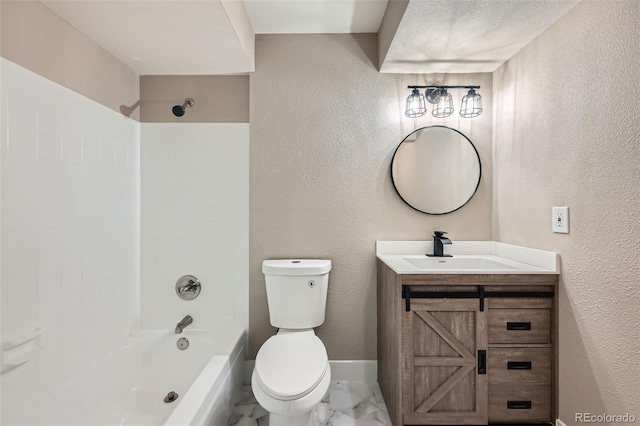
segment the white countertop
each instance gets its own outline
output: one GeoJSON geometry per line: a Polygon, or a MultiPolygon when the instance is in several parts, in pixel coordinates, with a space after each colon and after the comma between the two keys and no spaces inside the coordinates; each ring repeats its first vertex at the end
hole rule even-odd
{"type": "Polygon", "coordinates": [[[433,241],[376,241],[376,256],[398,274],[560,274],[559,257],[558,253],[491,241],[455,241],[450,245],[444,245],[444,252],[452,257],[427,258],[426,253],[433,254],[433,241]],[[435,262],[436,267],[417,267],[414,263],[426,262],[425,258],[435,262]],[[455,265],[469,262],[473,266],[461,268],[455,265]]]}

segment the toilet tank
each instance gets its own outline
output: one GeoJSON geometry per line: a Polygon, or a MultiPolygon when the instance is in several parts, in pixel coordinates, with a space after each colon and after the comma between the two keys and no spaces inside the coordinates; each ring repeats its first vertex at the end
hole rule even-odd
{"type": "Polygon", "coordinates": [[[265,276],[265,280],[271,326],[288,329],[307,329],[319,326],[324,322],[325,316],[329,272],[331,268],[331,261],[315,259],[288,259],[284,260],[264,260],[262,270],[265,276]]]}

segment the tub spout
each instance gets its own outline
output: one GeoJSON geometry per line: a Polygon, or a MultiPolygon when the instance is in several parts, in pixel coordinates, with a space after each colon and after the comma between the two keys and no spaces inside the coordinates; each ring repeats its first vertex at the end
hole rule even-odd
{"type": "Polygon", "coordinates": [[[190,315],[186,315],[179,323],[177,323],[175,330],[175,334],[178,334],[182,333],[183,329],[190,325],[193,321],[193,319],[190,315]]]}

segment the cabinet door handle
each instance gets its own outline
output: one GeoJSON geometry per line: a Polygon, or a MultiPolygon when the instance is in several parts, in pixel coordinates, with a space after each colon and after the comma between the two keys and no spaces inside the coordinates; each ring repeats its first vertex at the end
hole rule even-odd
{"type": "Polygon", "coordinates": [[[507,367],[510,370],[531,370],[532,368],[532,362],[530,361],[525,361],[517,362],[509,361],[507,367]]]}
{"type": "Polygon", "coordinates": [[[486,374],[486,350],[478,350],[478,374],[486,374]]]}
{"type": "Polygon", "coordinates": [[[531,409],[532,406],[531,401],[507,401],[507,408],[510,409],[531,409]]]}
{"type": "Polygon", "coordinates": [[[530,330],[531,330],[531,322],[507,322],[507,330],[521,331],[530,330]]]}

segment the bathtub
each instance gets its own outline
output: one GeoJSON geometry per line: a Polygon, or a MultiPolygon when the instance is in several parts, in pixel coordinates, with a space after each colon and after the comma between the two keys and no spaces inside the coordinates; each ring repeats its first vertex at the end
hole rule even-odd
{"type": "Polygon", "coordinates": [[[235,398],[239,393],[242,383],[245,335],[243,331],[223,330],[187,330],[180,334],[161,332],[144,332],[131,338],[121,347],[107,354],[19,418],[14,424],[21,425],[175,425],[204,425],[225,426],[235,398]],[[187,338],[190,344],[186,350],[178,350],[176,343],[181,336],[187,338]],[[177,392],[178,397],[174,402],[165,403],[164,398],[171,391],[177,392]]]}

